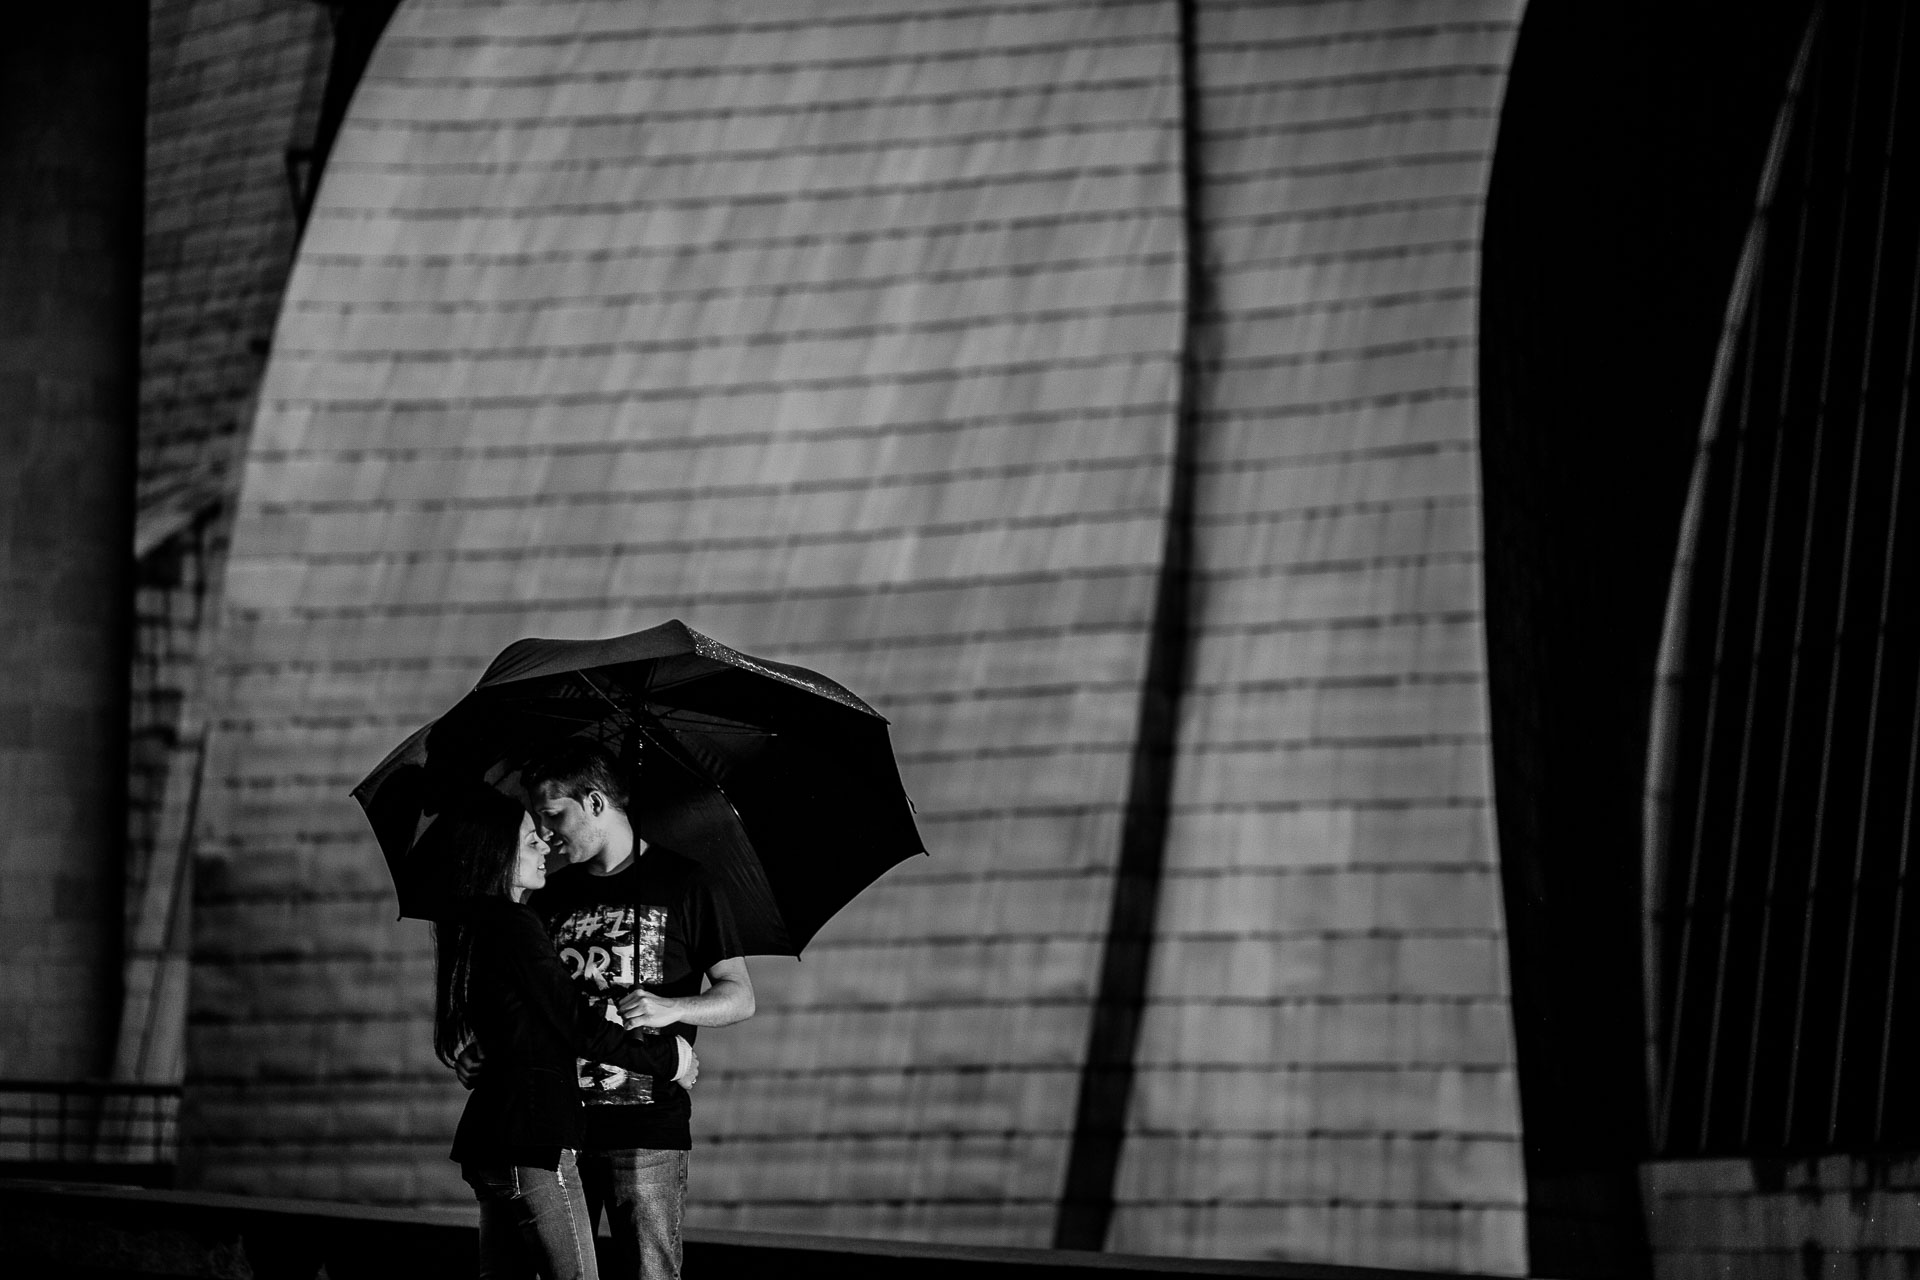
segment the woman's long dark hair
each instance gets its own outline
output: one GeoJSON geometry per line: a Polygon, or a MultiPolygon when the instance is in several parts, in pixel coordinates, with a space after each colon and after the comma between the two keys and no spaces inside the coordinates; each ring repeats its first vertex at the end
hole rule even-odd
{"type": "Polygon", "coordinates": [[[426,836],[445,871],[451,908],[447,917],[433,924],[436,959],[435,1052],[448,1066],[472,1035],[468,1012],[473,940],[469,914],[479,899],[509,896],[525,810],[512,799],[487,787],[466,794],[447,806],[426,836]]]}

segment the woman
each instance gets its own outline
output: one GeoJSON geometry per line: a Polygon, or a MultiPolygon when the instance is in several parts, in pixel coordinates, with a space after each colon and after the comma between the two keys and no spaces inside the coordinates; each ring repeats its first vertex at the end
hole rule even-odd
{"type": "Polygon", "coordinates": [[[669,1079],[690,1065],[692,1051],[680,1037],[631,1035],[578,996],[541,920],[525,898],[545,883],[546,845],[529,814],[509,798],[489,790],[475,794],[440,818],[454,904],[448,920],[435,926],[437,973],[435,1050],[449,1066],[468,1039],[478,1038],[487,1059],[460,1120],[451,1154],[481,1203],[480,1272],[482,1277],[544,1275],[550,1280],[597,1280],[592,1233],[575,1163],[582,1111],[576,1092],[576,1058],[586,1058],[669,1079]]]}

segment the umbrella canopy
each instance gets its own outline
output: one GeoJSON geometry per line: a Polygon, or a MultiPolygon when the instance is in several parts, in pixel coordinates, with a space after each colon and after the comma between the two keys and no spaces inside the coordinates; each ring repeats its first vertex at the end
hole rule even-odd
{"type": "Polygon", "coordinates": [[[796,954],[833,914],[892,865],[924,850],[891,751],[886,720],[846,688],[813,671],[743,655],[675,621],[625,636],[587,641],[524,639],[500,652],[474,689],[444,715],[406,739],[354,789],[394,874],[402,916],[437,919],[445,905],[432,832],[436,817],[466,789],[483,784],[514,794],[523,766],[564,739],[580,735],[598,741],[637,773],[628,815],[638,835],[704,863],[731,905],[749,954],[796,954]]]}

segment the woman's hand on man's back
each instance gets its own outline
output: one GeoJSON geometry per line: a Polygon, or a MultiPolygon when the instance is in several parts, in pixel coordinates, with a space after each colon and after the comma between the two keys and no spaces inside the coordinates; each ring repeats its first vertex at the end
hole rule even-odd
{"type": "Polygon", "coordinates": [[[455,1057],[454,1067],[458,1080],[465,1089],[472,1090],[478,1083],[484,1067],[484,1055],[477,1040],[469,1040],[455,1057]]]}

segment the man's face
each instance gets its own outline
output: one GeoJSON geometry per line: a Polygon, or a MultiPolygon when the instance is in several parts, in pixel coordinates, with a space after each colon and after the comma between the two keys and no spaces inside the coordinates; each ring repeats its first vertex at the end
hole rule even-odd
{"type": "Polygon", "coordinates": [[[571,866],[591,860],[604,850],[607,839],[605,818],[608,810],[605,798],[597,792],[589,792],[579,800],[567,795],[551,784],[543,784],[536,797],[533,811],[556,859],[571,866]]]}

